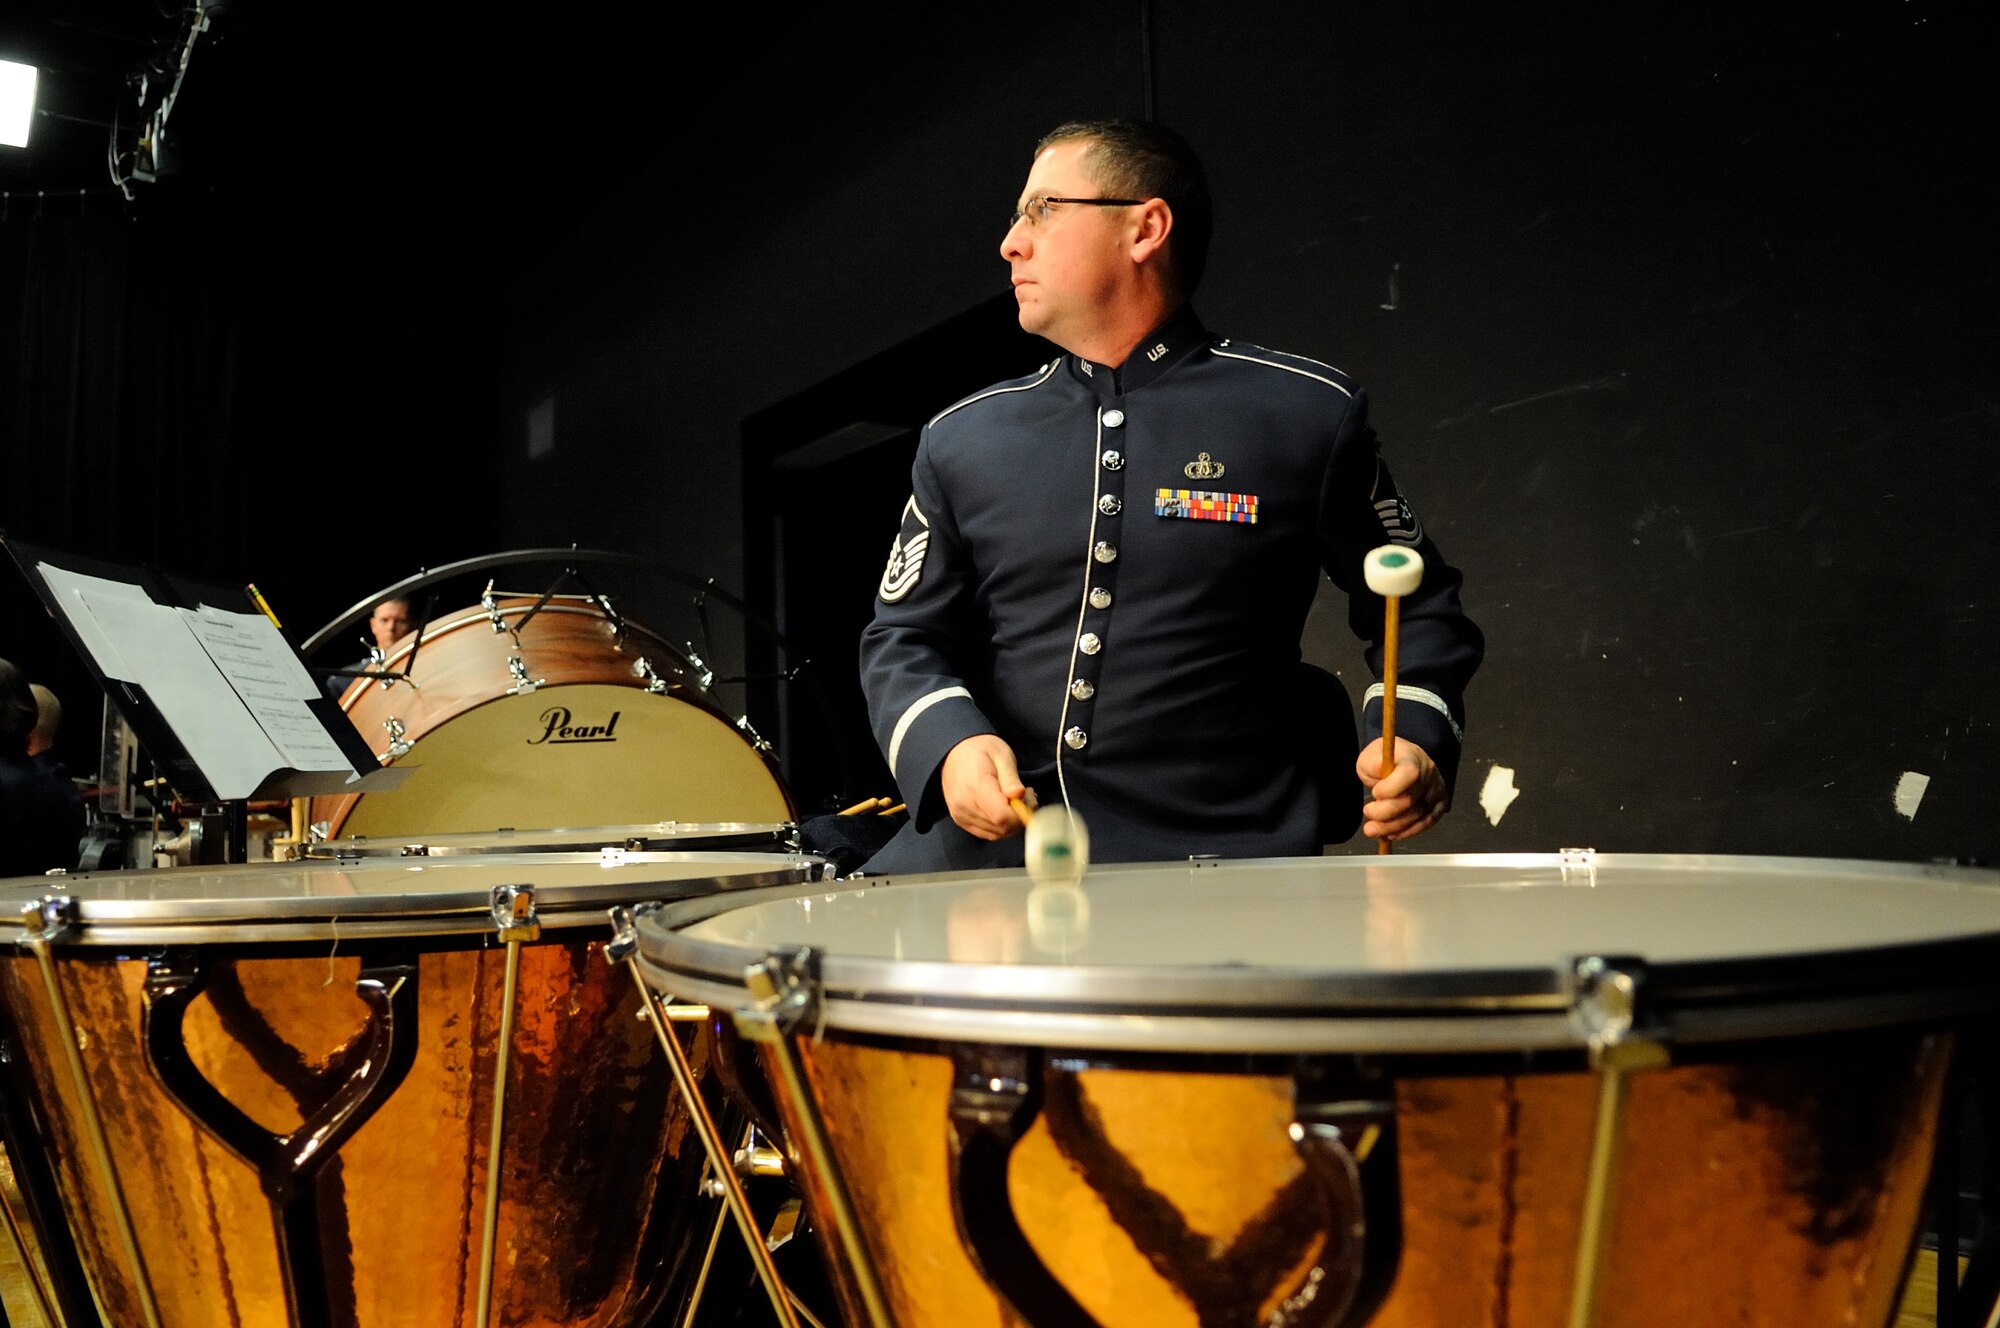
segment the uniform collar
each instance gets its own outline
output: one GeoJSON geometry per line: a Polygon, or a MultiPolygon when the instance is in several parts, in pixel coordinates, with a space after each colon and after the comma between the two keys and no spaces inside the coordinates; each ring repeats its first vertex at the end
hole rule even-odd
{"type": "Polygon", "coordinates": [[[1154,382],[1193,351],[1213,342],[1214,338],[1201,322],[1191,305],[1184,305],[1138,343],[1122,365],[1116,369],[1073,355],[1066,356],[1071,374],[1090,387],[1102,399],[1130,392],[1154,382]]]}

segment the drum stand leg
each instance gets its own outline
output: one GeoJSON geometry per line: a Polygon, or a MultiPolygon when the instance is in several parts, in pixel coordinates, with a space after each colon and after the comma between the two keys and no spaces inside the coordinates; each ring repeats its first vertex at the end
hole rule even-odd
{"type": "Polygon", "coordinates": [[[516,999],[518,989],[520,949],[523,942],[538,937],[531,888],[524,886],[499,886],[493,892],[492,910],[499,935],[507,947],[502,995],[501,1020],[496,1046],[487,1175],[475,1322],[478,1328],[487,1328],[490,1318],[504,1144],[504,1123],[516,999]]]}
{"type": "MultiPolygon", "coordinates": [[[[732,1209],[725,1203],[718,1210],[700,1269],[686,1309],[681,1318],[680,1328],[693,1328],[705,1295],[707,1283],[722,1235],[732,1220],[732,1209]]],[[[800,1298],[787,1286],[784,1292],[794,1311],[808,1328],[825,1328],[800,1298]]],[[[754,1147],[757,1135],[756,1126],[746,1125],[738,1152],[739,1158],[754,1147]]],[[[687,1014],[674,1022],[694,1022],[698,1017],[695,1012],[706,1007],[676,1006],[673,1010],[685,1010],[687,1014]]],[[[710,1180],[704,1175],[704,1188],[712,1186],[717,1194],[725,1189],[721,1180],[710,1180]]],[[[780,1242],[774,1226],[773,1234],[764,1241],[767,1250],[774,1250],[780,1242]]],[[[796,1207],[795,1199],[787,1207],[796,1207]]]]}
{"type": "MultiPolygon", "coordinates": [[[[646,1012],[722,1189],[727,1211],[735,1219],[763,1285],[783,1328],[799,1328],[789,1295],[781,1281],[767,1245],[758,1229],[731,1152],[726,1147],[696,1083],[686,1053],[669,1024],[677,1020],[654,996],[638,966],[636,934],[629,909],[613,909],[614,942],[607,949],[607,960],[624,963],[633,978],[646,1012]]],[[[686,1007],[690,1019],[707,1019],[708,1011],[704,1008],[686,1007]]]]}
{"type": "Polygon", "coordinates": [[[731,1219],[731,1210],[726,1204],[718,1208],[716,1217],[698,1275],[686,1309],[681,1319],[681,1328],[692,1328],[705,1294],[706,1286],[723,1232],[731,1219]]]}
{"type": "Polygon", "coordinates": [[[793,1030],[817,1004],[816,956],[807,948],[786,956],[773,955],[745,972],[745,985],[754,1002],[754,1009],[736,1014],[738,1026],[748,1039],[770,1047],[779,1066],[784,1090],[794,1104],[799,1126],[799,1144],[823,1191],[838,1242],[870,1328],[894,1328],[894,1323],[816,1104],[792,1038],[793,1030]]]}
{"type": "MultiPolygon", "coordinates": [[[[37,1262],[46,1252],[40,1243],[28,1240],[11,1204],[5,1195],[0,1195],[0,1210],[3,1210],[11,1249],[23,1270],[41,1316],[47,1324],[60,1328],[66,1321],[58,1317],[51,1301],[49,1289],[45,1285],[45,1272],[37,1262]]],[[[4,1305],[0,1303],[0,1328],[5,1328],[9,1321],[4,1305]]],[[[11,1148],[8,1152],[8,1170],[12,1174],[14,1154],[11,1148]]]]}
{"type": "Polygon", "coordinates": [[[0,1134],[15,1189],[27,1211],[25,1228],[11,1203],[5,1214],[44,1321],[53,1328],[78,1328],[103,1322],[88,1277],[78,1256],[76,1242],[69,1232],[65,1206],[50,1162],[56,1155],[28,1104],[36,1100],[25,1067],[18,1030],[0,1016],[0,1134]]]}
{"type": "Polygon", "coordinates": [[[147,1328],[160,1328],[160,1319],[148,1272],[143,1259],[92,1090],[77,1043],[76,1033],[54,964],[50,946],[51,933],[61,925],[62,901],[50,901],[49,905],[31,912],[29,923],[31,931],[22,941],[37,958],[59,1037],[76,1090],[92,1158],[109,1195],[120,1243],[130,1268],[147,1328]],[[36,933],[33,928],[48,920],[50,929],[36,933]]]}
{"type": "Polygon", "coordinates": [[[184,1035],[184,1011],[205,984],[202,965],[190,956],[169,954],[149,959],[145,990],[144,1038],[150,1067],[168,1095],[223,1146],[254,1169],[272,1210],[280,1266],[292,1324],[297,1328],[323,1328],[333,1322],[319,1237],[317,1173],[400,1085],[415,1061],[417,1050],[417,966],[409,960],[362,967],[356,979],[356,995],[368,1006],[367,1047],[352,1075],[322,1107],[307,1115],[296,1130],[284,1135],[270,1134],[220,1094],[188,1057],[184,1035]]]}

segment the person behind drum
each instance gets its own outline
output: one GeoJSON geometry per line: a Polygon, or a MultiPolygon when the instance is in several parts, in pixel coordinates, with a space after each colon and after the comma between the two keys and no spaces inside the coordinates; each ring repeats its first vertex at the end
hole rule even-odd
{"type": "MultiPolygon", "coordinates": [[[[367,623],[374,643],[370,655],[344,667],[351,672],[378,667],[392,647],[414,630],[414,610],[410,600],[399,597],[392,597],[377,602],[367,623]]],[[[327,678],[325,685],[329,696],[337,701],[353,681],[351,676],[338,675],[327,678]]]]}
{"type": "Polygon", "coordinates": [[[37,719],[27,741],[27,753],[49,768],[63,770],[53,750],[61,722],[62,708],[60,700],[52,690],[40,683],[30,683],[30,689],[37,708],[37,719]]]}
{"type": "Polygon", "coordinates": [[[80,791],[59,769],[36,759],[29,751],[29,740],[40,717],[35,694],[24,674],[11,662],[0,658],[0,877],[35,875],[54,869],[74,870],[78,864],[87,821],[80,791]]]}
{"type": "Polygon", "coordinates": [[[1205,266],[1212,213],[1203,164],[1181,136],[1156,123],[1109,120],[1065,123],[1042,138],[1002,241],[1022,325],[1063,352],[1037,372],[987,388],[943,410],[922,430],[907,503],[858,653],[872,726],[912,816],[859,870],[866,875],[1019,865],[1023,806],[1059,799],[1089,827],[1095,861],[1313,854],[1360,826],[1369,839],[1405,840],[1433,826],[1449,807],[1465,718],[1463,692],[1483,658],[1483,634],[1460,607],[1461,574],[1444,560],[1382,462],[1363,390],[1334,367],[1212,334],[1190,303],[1205,266]],[[1349,622],[1379,678],[1385,603],[1363,581],[1365,555],[1387,542],[1418,550],[1426,572],[1418,590],[1402,599],[1395,764],[1382,775],[1380,686],[1364,697],[1364,745],[1349,770],[1351,699],[1329,721],[1300,660],[1300,636],[1322,569],[1348,596],[1349,622]]]}

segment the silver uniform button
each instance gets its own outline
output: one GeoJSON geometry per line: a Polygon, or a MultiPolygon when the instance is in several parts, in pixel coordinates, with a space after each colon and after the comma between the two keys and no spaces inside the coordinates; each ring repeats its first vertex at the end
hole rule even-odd
{"type": "Polygon", "coordinates": [[[1115,428],[1122,426],[1126,416],[1122,410],[1115,408],[1103,412],[1102,421],[1106,427],[1115,428]]]}
{"type": "Polygon", "coordinates": [[[1116,560],[1118,553],[1116,546],[1108,542],[1100,541],[1095,544],[1093,552],[1094,559],[1100,563],[1110,563],[1116,560]]]}
{"type": "Polygon", "coordinates": [[[1101,610],[1109,608],[1114,600],[1107,588],[1095,587],[1089,591],[1088,602],[1092,608],[1101,610]]]}
{"type": "Polygon", "coordinates": [[[1093,656],[1099,653],[1102,647],[1101,639],[1095,633],[1084,633],[1079,639],[1078,644],[1079,648],[1084,654],[1093,656]]]}
{"type": "Polygon", "coordinates": [[[1122,469],[1124,462],[1122,455],[1117,449],[1105,450],[1101,455],[1101,462],[1105,469],[1115,472],[1122,469]]]}
{"type": "Polygon", "coordinates": [[[1073,726],[1064,733],[1064,741],[1071,749],[1082,749],[1088,743],[1088,735],[1082,728],[1073,726]]]}
{"type": "Polygon", "coordinates": [[[1100,496],[1097,504],[1098,510],[1103,514],[1109,516],[1117,515],[1122,510],[1122,503],[1116,494],[1107,494],[1100,496]]]}
{"type": "Polygon", "coordinates": [[[1094,694],[1095,688],[1086,678],[1076,678],[1071,684],[1069,690],[1072,697],[1080,701],[1088,701],[1094,694]]]}

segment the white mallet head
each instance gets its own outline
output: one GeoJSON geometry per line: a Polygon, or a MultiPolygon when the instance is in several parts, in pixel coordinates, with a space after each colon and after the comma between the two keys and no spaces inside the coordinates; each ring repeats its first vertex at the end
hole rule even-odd
{"type": "Polygon", "coordinates": [[[1089,839],[1084,823],[1060,803],[1036,809],[1025,831],[1025,865],[1032,884],[1025,904],[1031,941],[1038,950],[1066,957],[1082,947],[1089,933],[1090,914],[1088,897],[1080,884],[1089,862],[1089,839]]]}
{"type": "Polygon", "coordinates": [[[1424,572],[1423,558],[1414,549],[1394,544],[1377,547],[1370,551],[1364,561],[1365,580],[1370,590],[1384,597],[1401,597],[1416,591],[1422,583],[1424,572]]]}
{"type": "Polygon", "coordinates": [[[1089,862],[1089,837],[1083,822],[1059,803],[1036,809],[1025,830],[1025,865],[1030,879],[1038,885],[1072,885],[1081,880],[1089,862]]]}

